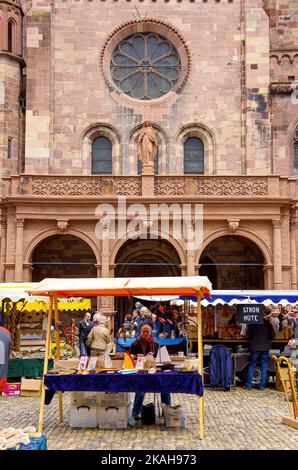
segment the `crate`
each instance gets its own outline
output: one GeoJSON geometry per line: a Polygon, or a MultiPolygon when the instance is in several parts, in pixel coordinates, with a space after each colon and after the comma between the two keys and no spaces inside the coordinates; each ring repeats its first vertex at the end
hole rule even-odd
{"type": "Polygon", "coordinates": [[[166,427],[171,427],[186,428],[186,412],[184,408],[179,405],[175,406],[164,405],[162,406],[163,410],[165,419],[165,423],[166,427]]]}
{"type": "Polygon", "coordinates": [[[96,406],[97,404],[99,392],[72,392],[71,395],[71,406],[75,406],[77,407],[81,406],[86,405],[96,406]]]}
{"type": "Polygon", "coordinates": [[[98,427],[101,429],[123,429],[127,427],[129,418],[131,413],[131,406],[109,406],[105,407],[101,406],[96,409],[97,411],[98,427]]]}
{"type": "Polygon", "coordinates": [[[98,397],[97,404],[102,407],[106,407],[113,406],[120,407],[129,405],[130,401],[130,394],[126,392],[108,393],[110,392],[100,392],[99,394],[98,392],[98,397]]]}
{"type": "Polygon", "coordinates": [[[83,428],[95,428],[98,426],[97,411],[97,406],[92,406],[83,405],[81,406],[72,406],[70,410],[70,427],[83,428]]]}
{"type": "Polygon", "coordinates": [[[41,385],[42,383],[40,379],[28,379],[22,378],[21,381],[21,396],[28,397],[37,397],[41,395],[41,385]]]}

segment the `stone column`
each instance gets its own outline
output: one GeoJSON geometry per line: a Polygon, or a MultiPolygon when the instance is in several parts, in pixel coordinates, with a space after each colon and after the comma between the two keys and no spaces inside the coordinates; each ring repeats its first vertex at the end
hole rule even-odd
{"type": "Polygon", "coordinates": [[[16,222],[16,238],[15,259],[15,282],[22,282],[23,280],[23,241],[24,219],[18,219],[17,217],[16,222]]]}
{"type": "Polygon", "coordinates": [[[297,287],[297,267],[296,246],[296,240],[297,222],[297,218],[292,217],[290,220],[290,263],[292,267],[291,268],[291,289],[296,291],[297,287]]]}
{"type": "Polygon", "coordinates": [[[272,276],[273,270],[273,266],[271,265],[265,265],[263,269],[264,275],[264,288],[268,290],[274,289],[273,288],[272,276]]]}
{"type": "Polygon", "coordinates": [[[0,241],[1,245],[0,254],[0,280],[1,282],[5,282],[5,271],[6,251],[6,239],[7,225],[7,221],[6,217],[1,217],[0,222],[0,241]]]}
{"type": "Polygon", "coordinates": [[[281,244],[281,225],[282,223],[280,219],[274,219],[276,220],[272,220],[273,228],[273,244],[274,266],[274,289],[282,289],[282,267],[281,244]]]}
{"type": "MultiPolygon", "coordinates": [[[[101,276],[104,278],[110,278],[110,268],[109,264],[110,258],[110,245],[109,232],[110,226],[108,220],[104,220],[102,223],[102,234],[103,234],[102,238],[101,255],[101,276]]],[[[114,310],[113,305],[113,298],[109,296],[105,296],[100,298],[100,305],[101,305],[100,309],[105,315],[110,317],[110,328],[113,329],[113,314],[114,310]]]]}

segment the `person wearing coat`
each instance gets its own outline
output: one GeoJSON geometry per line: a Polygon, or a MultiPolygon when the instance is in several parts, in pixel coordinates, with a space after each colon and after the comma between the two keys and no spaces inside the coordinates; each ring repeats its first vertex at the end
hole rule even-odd
{"type": "Polygon", "coordinates": [[[87,341],[87,346],[91,345],[90,346],[91,350],[91,356],[102,356],[105,352],[109,350],[112,344],[112,341],[109,329],[107,327],[108,323],[108,319],[103,315],[96,313],[93,318],[93,327],[89,333],[87,341]]]}
{"type": "Polygon", "coordinates": [[[250,347],[251,351],[250,358],[245,387],[247,390],[251,390],[253,386],[253,376],[258,359],[261,363],[261,378],[259,388],[262,392],[266,386],[269,357],[269,353],[271,342],[275,336],[275,331],[270,319],[271,312],[267,311],[268,315],[265,315],[263,324],[249,324],[246,333],[247,338],[250,342],[250,347]]]}

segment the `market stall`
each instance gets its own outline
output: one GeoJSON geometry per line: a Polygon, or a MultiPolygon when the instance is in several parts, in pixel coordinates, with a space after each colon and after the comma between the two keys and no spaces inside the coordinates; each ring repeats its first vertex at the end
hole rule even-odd
{"type": "MultiPolygon", "coordinates": [[[[129,278],[59,279],[46,279],[40,282],[39,285],[28,291],[32,295],[48,296],[50,298],[49,325],[54,311],[55,324],[59,321],[58,306],[58,297],[91,296],[128,296],[151,295],[170,295],[177,296],[181,295],[192,296],[196,296],[197,304],[198,352],[199,356],[197,377],[202,377],[203,369],[203,350],[201,330],[201,299],[210,294],[211,290],[211,284],[207,277],[197,276],[193,277],[129,278]]],[[[50,379],[47,375],[47,368],[50,345],[50,327],[48,326],[46,345],[44,368],[44,377],[42,383],[42,387],[40,407],[39,426],[38,431],[42,434],[45,399],[45,382],[48,388],[50,379]]],[[[204,421],[204,399],[202,394],[199,399],[199,411],[200,439],[203,439],[204,421]]],[[[93,373],[88,375],[80,375],[77,379],[81,385],[81,389],[88,390],[86,381],[86,377],[92,377],[93,373]]],[[[57,349],[56,356],[60,359],[60,343],[59,332],[56,328],[56,337],[57,349]]],[[[63,420],[62,398],[62,394],[59,390],[59,401],[60,419],[63,420]]],[[[131,385],[130,390],[136,390],[135,377],[129,377],[131,385]]],[[[64,380],[68,380],[66,375],[64,380]]],[[[98,379],[100,383],[100,375],[98,379]]],[[[61,384],[58,388],[62,388],[61,384]]]]}
{"type": "MultiPolygon", "coordinates": [[[[241,330],[241,326],[237,323],[236,314],[236,306],[242,303],[257,303],[272,307],[273,312],[278,314],[278,308],[295,307],[298,303],[298,291],[294,291],[286,290],[282,291],[258,290],[213,290],[211,296],[202,300],[202,318],[203,340],[216,343],[217,341],[230,343],[237,342],[245,343],[245,338],[241,330]]],[[[180,301],[185,309],[189,322],[189,335],[192,341],[196,341],[196,317],[195,313],[196,305],[196,300],[193,296],[188,298],[181,298],[180,301]]],[[[291,336],[290,328],[276,334],[275,343],[282,343],[286,344],[291,336]]]]}
{"type": "MultiPolygon", "coordinates": [[[[49,299],[44,297],[32,296],[28,294],[27,290],[35,287],[39,283],[0,283],[1,317],[0,325],[4,325],[12,334],[12,348],[11,355],[8,367],[8,378],[18,378],[22,377],[33,378],[42,376],[43,370],[45,343],[45,337],[43,337],[43,326],[46,321],[45,319],[49,311],[49,299]]],[[[60,299],[58,306],[60,317],[70,313],[75,314],[88,311],[91,307],[90,299],[60,299]]],[[[54,362],[50,359],[47,367],[52,368],[54,362]]],[[[62,330],[68,330],[71,326],[65,325],[62,330]]]]}

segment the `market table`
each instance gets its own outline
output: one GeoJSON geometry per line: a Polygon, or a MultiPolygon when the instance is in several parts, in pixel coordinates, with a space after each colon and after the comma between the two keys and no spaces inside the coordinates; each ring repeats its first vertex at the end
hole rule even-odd
{"type": "Polygon", "coordinates": [[[203,396],[203,385],[201,375],[197,372],[182,372],[170,371],[168,372],[158,372],[151,374],[136,373],[132,374],[112,373],[108,373],[88,374],[84,375],[80,374],[71,374],[67,375],[53,374],[46,375],[44,381],[46,387],[53,392],[87,391],[114,392],[137,392],[160,393],[164,392],[194,394],[199,396],[203,396]]]}
{"type": "MultiPolygon", "coordinates": [[[[29,378],[42,377],[43,373],[44,363],[44,358],[13,358],[9,360],[8,369],[8,378],[25,377],[29,378]]],[[[53,368],[53,360],[48,360],[48,368],[51,369],[53,368]]]]}

